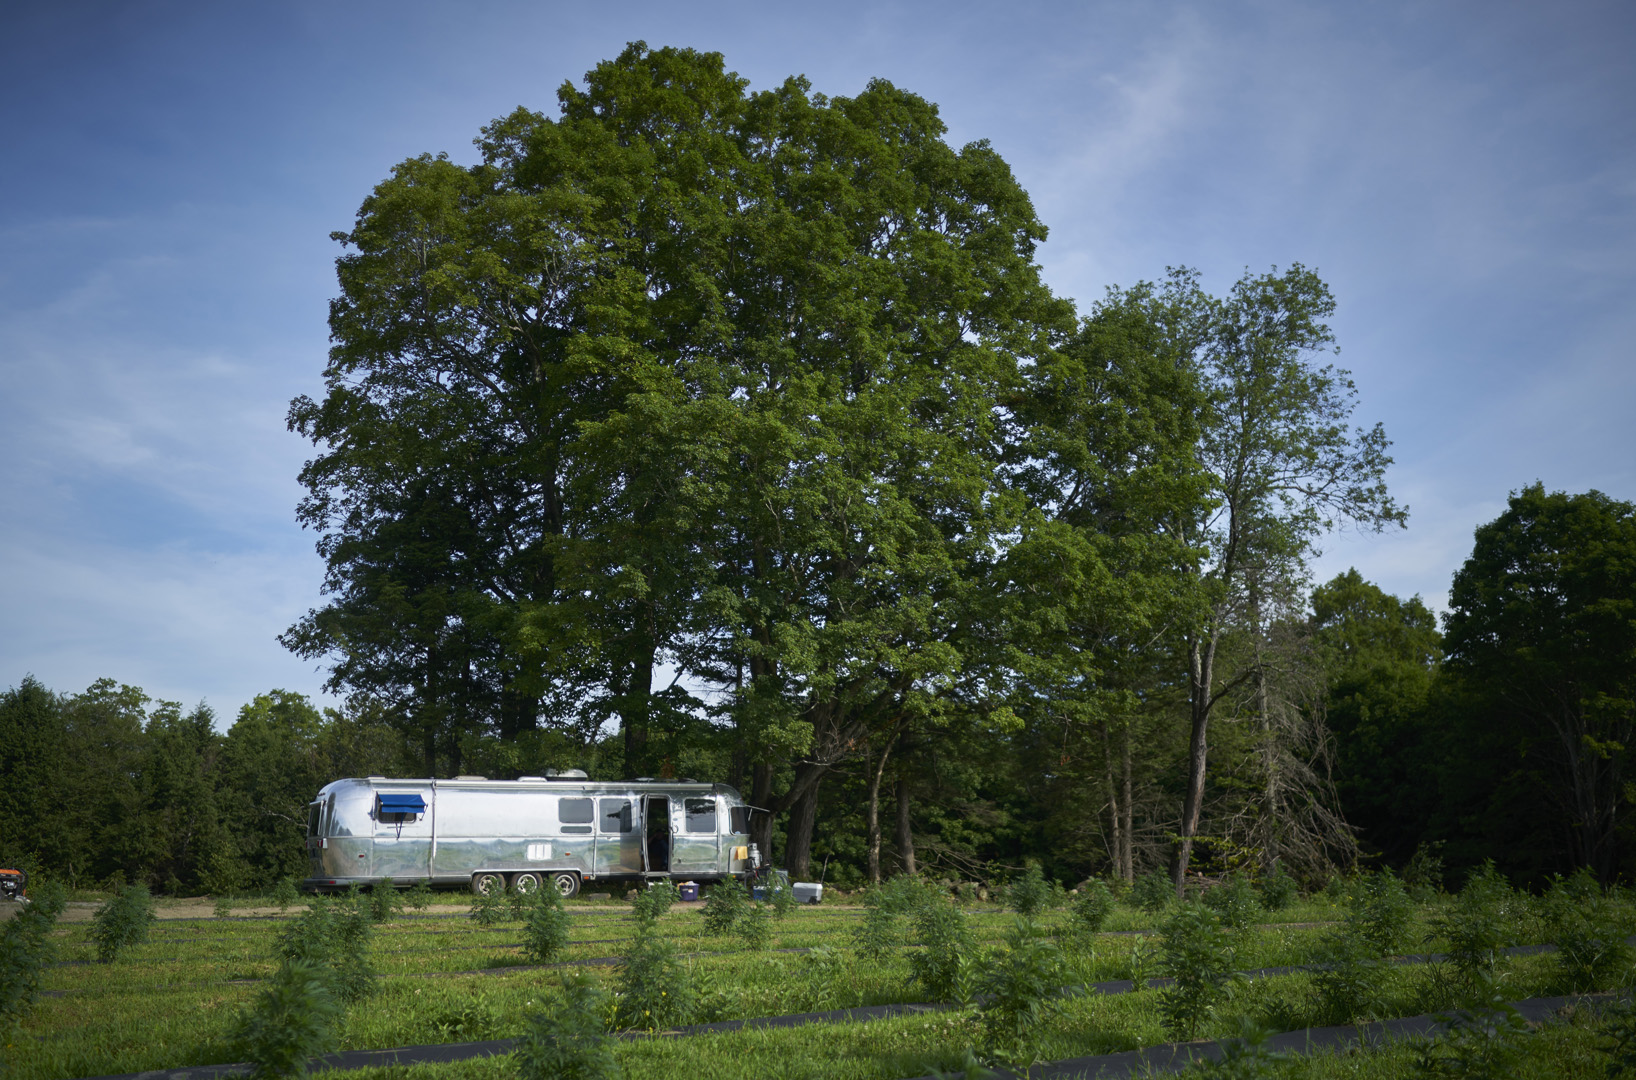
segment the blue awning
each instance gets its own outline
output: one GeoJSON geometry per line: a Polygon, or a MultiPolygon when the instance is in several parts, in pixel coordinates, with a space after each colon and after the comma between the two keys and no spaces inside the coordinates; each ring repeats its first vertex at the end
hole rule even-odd
{"type": "Polygon", "coordinates": [[[378,797],[380,814],[419,814],[425,812],[425,803],[421,795],[412,793],[380,793],[378,797]]]}

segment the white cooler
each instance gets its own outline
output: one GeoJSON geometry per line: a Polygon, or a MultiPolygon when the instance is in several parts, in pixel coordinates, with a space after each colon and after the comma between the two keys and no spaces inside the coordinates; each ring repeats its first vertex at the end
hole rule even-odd
{"type": "Polygon", "coordinates": [[[791,885],[793,895],[797,902],[807,904],[818,904],[822,900],[823,883],[796,882],[791,885]]]}

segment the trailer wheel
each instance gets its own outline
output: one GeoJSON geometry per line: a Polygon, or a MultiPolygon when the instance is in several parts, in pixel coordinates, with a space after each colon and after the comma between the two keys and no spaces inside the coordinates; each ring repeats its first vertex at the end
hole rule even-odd
{"type": "Polygon", "coordinates": [[[553,874],[551,879],[557,890],[564,899],[570,899],[578,895],[580,887],[580,880],[579,875],[571,871],[560,871],[553,874]]]}
{"type": "Polygon", "coordinates": [[[505,881],[502,875],[490,872],[481,872],[474,875],[471,882],[471,891],[477,895],[486,896],[505,892],[505,881]]]}
{"type": "Polygon", "coordinates": [[[530,872],[516,873],[511,878],[511,886],[514,892],[521,894],[531,894],[537,892],[540,888],[542,883],[541,878],[538,874],[530,872]]]}

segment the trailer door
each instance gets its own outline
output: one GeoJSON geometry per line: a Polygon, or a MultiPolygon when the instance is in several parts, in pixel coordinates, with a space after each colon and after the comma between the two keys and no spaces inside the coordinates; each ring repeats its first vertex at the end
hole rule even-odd
{"type": "Polygon", "coordinates": [[[679,874],[714,874],[719,872],[721,843],[720,814],[716,797],[711,796],[690,796],[682,799],[681,831],[675,837],[672,864],[673,872],[679,874]]]}
{"type": "Polygon", "coordinates": [[[645,873],[666,873],[670,871],[672,850],[671,801],[667,795],[642,795],[643,847],[643,869],[645,873]]]}

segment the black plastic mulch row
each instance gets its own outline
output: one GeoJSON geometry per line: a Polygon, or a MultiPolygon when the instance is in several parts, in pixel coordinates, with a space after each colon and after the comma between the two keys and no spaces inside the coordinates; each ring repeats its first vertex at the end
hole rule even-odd
{"type": "MultiPolygon", "coordinates": [[[[1001,1070],[998,1075],[1019,1080],[1082,1077],[1110,1080],[1181,1071],[1202,1060],[1221,1060],[1224,1049],[1219,1041],[1164,1044],[1134,1051],[1074,1058],[1036,1065],[1023,1074],[1001,1070]]],[[[1436,1014],[1426,1014],[1368,1024],[1307,1028],[1271,1036],[1265,1045],[1268,1051],[1302,1053],[1342,1048],[1361,1042],[1370,1044],[1435,1035],[1446,1026],[1436,1014]]],[[[441,1044],[332,1054],[309,1061],[308,1071],[352,1070],[371,1067],[449,1063],[508,1054],[516,1047],[515,1039],[454,1044],[441,1044]]],[[[943,1010],[950,1007],[933,1003],[879,1006],[686,1026],[657,1033],[659,1037],[676,1038],[746,1029],[792,1028],[815,1023],[862,1022],[943,1010]]],[[[248,1073],[249,1065],[238,1063],[95,1077],[87,1080],[213,1080],[248,1073]]],[[[1535,1024],[1549,1020],[1567,1005],[1584,1000],[1583,996],[1526,999],[1511,1004],[1525,1020],[1535,1024]]],[[[621,1033],[622,1038],[650,1038],[646,1033],[621,1033]]]]}

